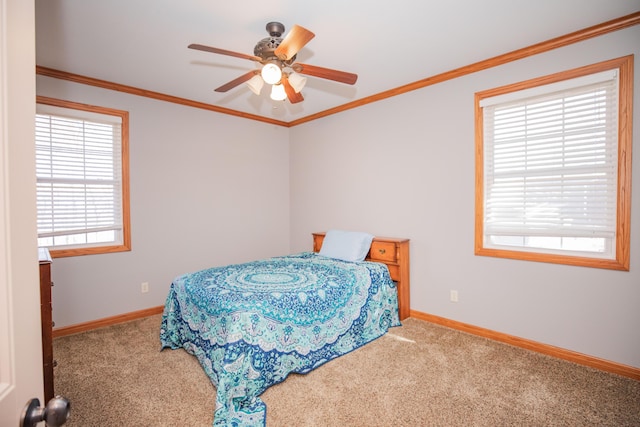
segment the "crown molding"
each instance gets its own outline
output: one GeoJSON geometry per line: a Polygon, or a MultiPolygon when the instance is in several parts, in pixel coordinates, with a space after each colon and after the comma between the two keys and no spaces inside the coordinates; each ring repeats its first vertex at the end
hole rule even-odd
{"type": "Polygon", "coordinates": [[[467,75],[498,66],[583,41],[640,24],[640,11],[628,15],[529,46],[445,72],[392,89],[288,122],[273,119],[174,96],[108,81],[41,66],[36,66],[36,74],[107,89],[197,108],[285,127],[292,127],[362,106],[467,75]]]}

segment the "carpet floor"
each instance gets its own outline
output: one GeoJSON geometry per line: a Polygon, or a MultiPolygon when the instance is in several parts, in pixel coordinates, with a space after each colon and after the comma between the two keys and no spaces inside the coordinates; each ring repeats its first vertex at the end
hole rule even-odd
{"type": "MultiPolygon", "coordinates": [[[[411,318],[384,336],[349,354],[332,361],[305,375],[292,374],[284,382],[270,388],[261,396],[267,407],[267,427],[294,426],[355,426],[640,426],[640,382],[411,318]]],[[[71,400],[71,416],[66,425],[70,427],[105,426],[212,426],[215,390],[196,359],[183,350],[160,350],[159,333],[160,315],[54,339],[55,375],[55,392],[71,400]]]]}

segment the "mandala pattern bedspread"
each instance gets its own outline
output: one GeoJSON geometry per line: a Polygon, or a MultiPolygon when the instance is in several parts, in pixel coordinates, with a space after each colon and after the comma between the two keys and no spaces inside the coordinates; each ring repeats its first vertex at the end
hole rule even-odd
{"type": "Polygon", "coordinates": [[[345,262],[306,252],[301,254],[209,269],[181,276],[172,283],[164,310],[160,334],[162,348],[182,348],[196,356],[217,390],[214,426],[265,426],[267,409],[259,396],[269,387],[282,381],[292,372],[306,373],[326,362],[349,352],[383,335],[390,327],[399,325],[396,287],[385,264],[345,262]]]}

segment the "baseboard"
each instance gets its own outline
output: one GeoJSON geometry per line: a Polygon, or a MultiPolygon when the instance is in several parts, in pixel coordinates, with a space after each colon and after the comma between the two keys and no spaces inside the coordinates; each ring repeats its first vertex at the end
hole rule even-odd
{"type": "Polygon", "coordinates": [[[410,310],[410,317],[422,320],[454,329],[493,340],[572,362],[578,364],[594,368],[626,377],[636,380],[640,380],[640,369],[630,366],[602,359],[565,349],[506,334],[468,324],[445,318],[413,310],[410,310]]]}
{"type": "Polygon", "coordinates": [[[53,329],[52,333],[52,337],[55,338],[83,332],[133,320],[142,318],[162,313],[165,306],[159,306],[110,317],[82,323],[53,329]]]}

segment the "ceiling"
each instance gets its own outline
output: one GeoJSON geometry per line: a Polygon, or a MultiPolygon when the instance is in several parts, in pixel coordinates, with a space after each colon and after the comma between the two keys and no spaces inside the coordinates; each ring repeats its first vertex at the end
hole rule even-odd
{"type": "Polygon", "coordinates": [[[36,64],[41,66],[200,102],[240,112],[288,122],[352,102],[444,72],[639,11],[640,0],[438,0],[363,1],[327,0],[214,1],[210,0],[36,0],[36,64]],[[283,22],[286,34],[295,23],[315,32],[315,38],[299,51],[296,61],[358,74],[359,78],[354,86],[310,76],[302,93],[305,100],[295,105],[285,101],[272,101],[267,90],[256,96],[243,84],[225,93],[213,92],[216,88],[255,68],[254,61],[189,49],[188,44],[196,43],[252,55],[255,43],[268,36],[264,26],[271,21],[283,22]]]}

